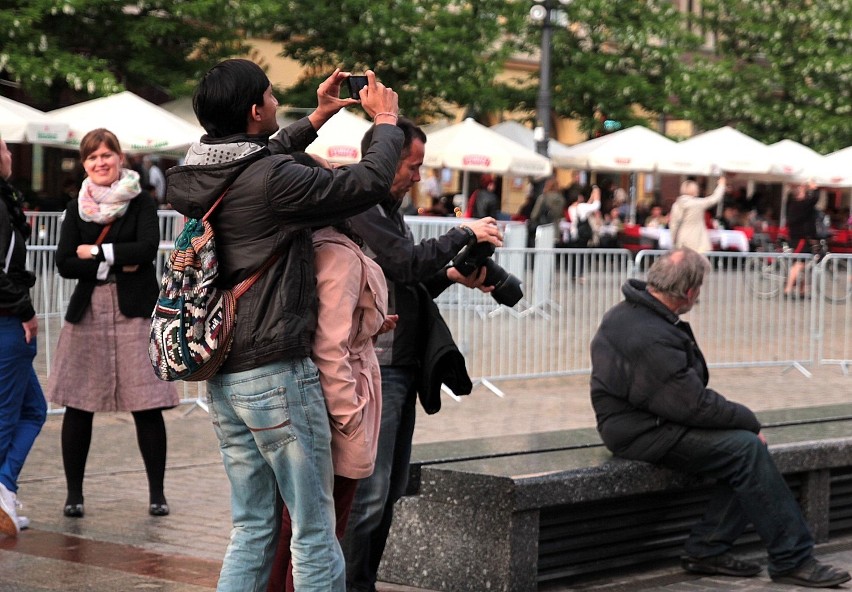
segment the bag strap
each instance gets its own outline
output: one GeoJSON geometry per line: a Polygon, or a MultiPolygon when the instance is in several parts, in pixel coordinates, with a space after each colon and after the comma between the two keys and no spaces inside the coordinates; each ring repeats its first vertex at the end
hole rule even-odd
{"type": "Polygon", "coordinates": [[[228,187],[217,199],[208,211],[204,215],[201,220],[203,222],[207,221],[214,211],[219,205],[222,201],[227,192],[229,191],[230,187],[228,187]]]}
{"type": "Polygon", "coordinates": [[[263,265],[250,276],[238,284],[233,289],[233,293],[236,300],[252,287],[251,286],[275,263],[279,256],[278,253],[274,254],[265,261],[263,265]]]}
{"type": "MultiPolygon", "coordinates": [[[[250,289],[253,284],[271,267],[278,258],[279,254],[274,254],[265,261],[263,265],[250,276],[238,284],[233,289],[233,294],[235,299],[237,299],[250,289]]],[[[230,188],[224,191],[205,214],[202,219],[202,222],[206,221],[219,205],[230,188]]]]}
{"type": "Polygon", "coordinates": [[[101,245],[107,234],[110,230],[113,223],[111,222],[103,227],[103,228],[97,239],[94,244],[99,246],[101,245]]]}

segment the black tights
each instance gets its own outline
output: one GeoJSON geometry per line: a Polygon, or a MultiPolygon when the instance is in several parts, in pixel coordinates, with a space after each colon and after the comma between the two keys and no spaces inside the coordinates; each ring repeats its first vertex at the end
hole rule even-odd
{"type": "MultiPolygon", "coordinates": [[[[91,441],[93,417],[94,413],[66,406],[61,433],[62,454],[67,486],[67,495],[66,504],[83,504],[83,481],[86,463],[91,441]]],[[[167,448],[165,425],[160,408],[142,411],[132,412],[136,428],[138,446],[143,458],[149,485],[149,503],[166,504],[163,487],[167,448]]]]}

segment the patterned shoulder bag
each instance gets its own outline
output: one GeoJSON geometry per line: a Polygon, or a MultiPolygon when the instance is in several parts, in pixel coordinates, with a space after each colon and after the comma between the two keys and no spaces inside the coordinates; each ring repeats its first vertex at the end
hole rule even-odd
{"type": "Polygon", "coordinates": [[[273,255],[254,273],[231,289],[222,289],[214,286],[218,275],[218,264],[213,229],[208,219],[226,195],[227,189],[201,219],[189,219],[178,237],[163,274],[159,296],[153,313],[149,347],[149,357],[156,375],[163,380],[204,381],[215,375],[226,359],[232,343],[236,319],[236,301],[277,261],[278,255],[273,255]]]}

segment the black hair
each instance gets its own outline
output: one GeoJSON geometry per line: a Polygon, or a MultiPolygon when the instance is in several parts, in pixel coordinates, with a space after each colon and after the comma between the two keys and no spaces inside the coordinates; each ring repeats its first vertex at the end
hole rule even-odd
{"type": "Polygon", "coordinates": [[[270,84],[269,79],[261,68],[252,61],[244,59],[229,59],[219,63],[208,71],[197,86],[193,96],[193,108],[197,118],[209,136],[219,138],[246,132],[247,120],[253,105],[263,105],[264,95],[270,84]]]}
{"type": "MultiPolygon", "coordinates": [[[[402,130],[404,134],[404,141],[400,157],[400,162],[408,156],[412,142],[417,139],[425,144],[427,139],[425,134],[421,128],[414,124],[414,122],[404,117],[399,117],[397,121],[396,126],[402,130]]],[[[367,131],[362,139],[361,146],[361,154],[365,154],[371,144],[375,125],[372,125],[367,131]]]]}

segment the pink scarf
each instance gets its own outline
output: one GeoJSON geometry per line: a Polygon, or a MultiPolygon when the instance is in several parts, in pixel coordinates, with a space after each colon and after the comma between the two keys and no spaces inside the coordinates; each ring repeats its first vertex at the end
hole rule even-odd
{"type": "Polygon", "coordinates": [[[129,206],[129,202],[141,192],[138,173],[129,169],[122,169],[118,180],[109,186],[101,186],[94,183],[87,177],[83,182],[79,194],[79,213],[82,220],[104,225],[112,222],[123,215],[129,206]]]}

